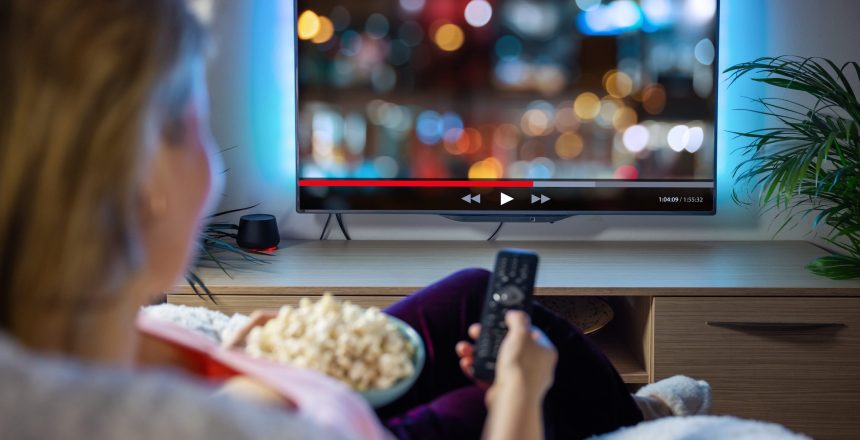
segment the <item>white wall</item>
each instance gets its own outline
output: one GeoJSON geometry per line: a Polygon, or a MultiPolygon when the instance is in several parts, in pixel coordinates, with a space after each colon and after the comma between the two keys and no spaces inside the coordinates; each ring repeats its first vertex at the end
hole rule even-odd
{"type": "MultiPolygon", "coordinates": [[[[323,215],[300,215],[295,212],[293,147],[292,42],[292,2],[288,0],[222,1],[214,26],[220,49],[210,68],[213,130],[222,147],[240,146],[225,153],[228,181],[221,208],[229,209],[261,202],[256,211],[278,215],[283,238],[317,238],[324,219],[323,215]]],[[[554,224],[506,224],[499,239],[542,240],[746,240],[771,239],[775,229],[773,219],[761,218],[754,212],[734,205],[731,200],[731,170],[738,161],[737,155],[730,154],[736,147],[725,130],[742,130],[760,126],[762,119],[734,110],[745,105],[743,97],[763,95],[762,89],[748,81],[742,81],[729,88],[721,83],[719,104],[718,175],[718,214],[712,217],[654,216],[580,216],[554,224]]],[[[787,54],[830,57],[839,62],[851,60],[860,61],[860,29],[855,21],[860,15],[860,0],[722,0],[720,69],[761,56],[787,54]]],[[[496,224],[463,224],[432,216],[400,215],[356,215],[345,216],[351,235],[357,239],[485,239],[496,224]]],[[[779,239],[808,238],[807,227],[801,226],[780,234],[779,239]]]]}

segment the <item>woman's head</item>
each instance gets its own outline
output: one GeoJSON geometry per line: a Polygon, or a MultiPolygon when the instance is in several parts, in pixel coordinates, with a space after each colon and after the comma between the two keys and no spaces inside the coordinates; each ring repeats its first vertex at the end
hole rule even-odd
{"type": "Polygon", "coordinates": [[[130,290],[155,292],[168,286],[180,274],[189,257],[205,205],[212,191],[211,152],[213,145],[208,129],[203,60],[206,42],[202,27],[189,13],[183,0],[6,0],[0,32],[0,87],[4,110],[0,122],[0,325],[25,340],[35,318],[48,311],[75,317],[123,300],[130,290]]]}

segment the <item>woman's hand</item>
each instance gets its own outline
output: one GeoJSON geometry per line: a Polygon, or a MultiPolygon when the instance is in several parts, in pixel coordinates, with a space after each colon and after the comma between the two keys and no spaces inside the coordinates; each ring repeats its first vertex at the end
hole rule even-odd
{"type": "MultiPolygon", "coordinates": [[[[491,384],[475,379],[472,374],[474,362],[474,345],[463,340],[454,347],[460,359],[460,366],[464,373],[485,389],[489,389],[487,399],[489,405],[501,385],[521,388],[536,400],[540,400],[551,385],[557,356],[555,348],[541,330],[531,326],[529,317],[525,312],[511,311],[505,316],[508,332],[500,347],[497,359],[495,384],[491,384]]],[[[469,337],[474,340],[478,338],[481,328],[479,324],[472,324],[468,330],[469,337]]]]}
{"type": "MultiPolygon", "coordinates": [[[[460,359],[459,364],[464,374],[471,379],[478,385],[485,390],[489,388],[492,384],[475,378],[473,374],[474,356],[474,346],[472,343],[465,341],[460,341],[455,346],[455,350],[460,359]]],[[[477,340],[480,334],[481,326],[477,323],[471,325],[468,329],[468,336],[473,340],[477,340]]]]}
{"type": "MultiPolygon", "coordinates": [[[[542,412],[543,397],[553,382],[554,372],[557,356],[555,348],[541,330],[531,326],[529,315],[520,311],[509,311],[505,317],[508,331],[500,346],[496,362],[495,381],[487,391],[485,398],[488,410],[482,438],[486,440],[542,439],[544,434],[542,412]]],[[[474,361],[472,345],[462,342],[457,344],[456,350],[461,356],[461,365],[471,376],[471,367],[474,361]]],[[[481,329],[474,324],[469,330],[470,337],[476,339],[481,329]]]]}
{"type": "Polygon", "coordinates": [[[247,336],[253,328],[264,325],[267,322],[277,316],[277,311],[256,310],[250,314],[248,322],[238,330],[228,339],[222,341],[222,346],[226,348],[231,348],[244,347],[247,336]]]}
{"type": "MultiPolygon", "coordinates": [[[[291,399],[278,393],[264,383],[250,377],[240,375],[229,379],[222,386],[217,395],[228,395],[259,403],[283,407],[292,410],[297,409],[297,404],[291,399]]],[[[222,341],[222,346],[226,348],[239,348],[244,347],[247,336],[253,328],[263,325],[277,316],[277,312],[258,310],[250,313],[248,322],[235,332],[229,339],[222,341]]]]}
{"type": "Polygon", "coordinates": [[[224,382],[214,395],[217,396],[228,396],[259,404],[267,405],[282,408],[293,411],[297,410],[298,406],[294,400],[277,392],[266,384],[251,377],[242,375],[237,375],[224,382]]]}
{"type": "MultiPolygon", "coordinates": [[[[523,395],[540,402],[548,389],[552,385],[557,357],[556,349],[543,332],[539,329],[532,326],[528,314],[521,311],[509,311],[505,317],[508,331],[500,346],[497,358],[495,380],[492,388],[510,387],[519,388],[523,395]]],[[[488,396],[489,404],[492,396],[488,396]]]]}

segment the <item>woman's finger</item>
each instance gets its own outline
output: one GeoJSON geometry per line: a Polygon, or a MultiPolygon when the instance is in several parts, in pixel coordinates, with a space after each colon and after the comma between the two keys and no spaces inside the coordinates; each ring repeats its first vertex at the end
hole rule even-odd
{"type": "Polygon", "coordinates": [[[459,363],[460,367],[463,372],[467,377],[472,378],[473,372],[473,358],[467,358],[465,357],[460,359],[459,363]]]}
{"type": "Polygon", "coordinates": [[[480,334],[481,328],[480,324],[476,323],[471,325],[468,329],[468,336],[474,340],[477,340],[480,334]]]}
{"type": "Polygon", "coordinates": [[[459,357],[461,358],[469,356],[473,356],[474,352],[474,348],[473,345],[465,341],[459,341],[455,346],[455,350],[459,357]]]}
{"type": "Polygon", "coordinates": [[[243,346],[246,338],[253,328],[264,324],[277,316],[277,313],[273,311],[262,311],[258,310],[253,312],[252,312],[247,323],[234,333],[229,339],[222,341],[222,346],[229,348],[233,348],[243,346]]]}
{"type": "Polygon", "coordinates": [[[472,356],[460,358],[459,364],[461,369],[465,376],[469,378],[480,388],[485,390],[489,388],[492,384],[475,378],[473,374],[474,368],[474,359],[472,356]]]}
{"type": "Polygon", "coordinates": [[[519,310],[509,310],[505,316],[505,321],[509,332],[527,332],[531,327],[530,318],[528,314],[519,310]]]}
{"type": "Polygon", "coordinates": [[[545,333],[536,327],[532,327],[531,335],[533,340],[540,345],[546,347],[552,347],[554,346],[545,333]]]}

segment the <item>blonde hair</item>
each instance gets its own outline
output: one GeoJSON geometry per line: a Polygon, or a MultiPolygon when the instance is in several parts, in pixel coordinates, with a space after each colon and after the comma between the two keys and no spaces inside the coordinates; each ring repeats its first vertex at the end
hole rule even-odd
{"type": "Polygon", "coordinates": [[[15,332],[43,310],[61,308],[73,313],[113,302],[134,276],[142,261],[136,211],[141,183],[141,171],[149,157],[154,134],[174,141],[181,133],[181,120],[192,93],[192,62],[204,52],[205,34],[182,0],[6,0],[0,14],[7,23],[0,23],[0,93],[3,109],[0,118],[0,327],[15,332]]]}

